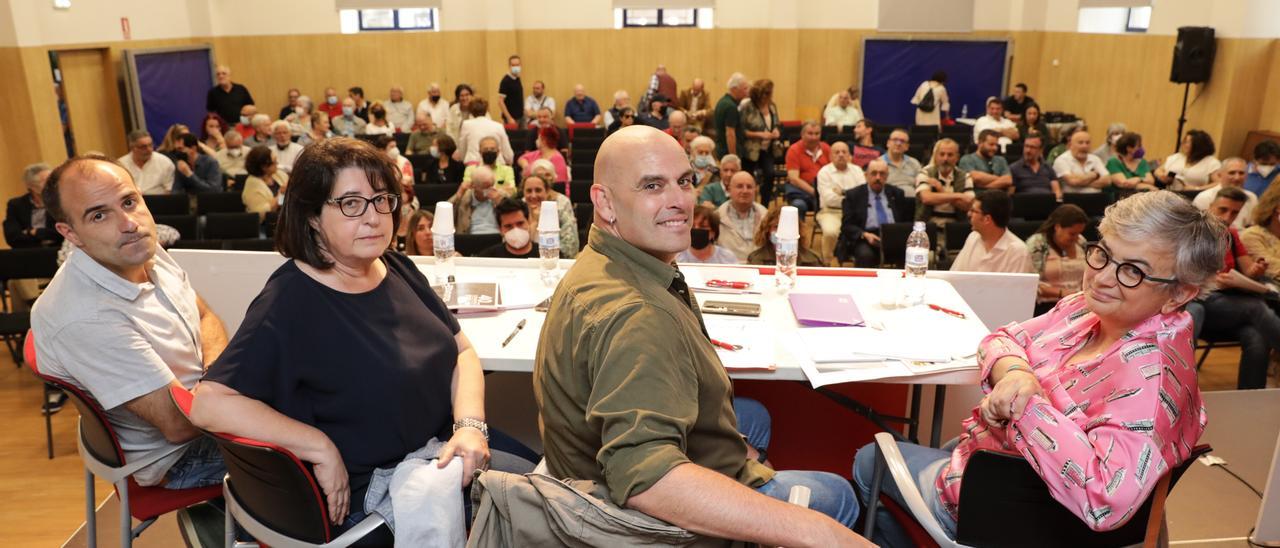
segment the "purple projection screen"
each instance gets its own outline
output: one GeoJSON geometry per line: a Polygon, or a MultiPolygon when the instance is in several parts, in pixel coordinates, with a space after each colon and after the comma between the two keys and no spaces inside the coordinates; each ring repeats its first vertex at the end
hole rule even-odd
{"type": "Polygon", "coordinates": [[[158,143],[172,123],[182,123],[198,133],[203,118],[206,113],[206,94],[213,84],[211,50],[206,46],[191,48],[125,51],[125,57],[132,78],[130,93],[134,127],[145,127],[158,143]]]}

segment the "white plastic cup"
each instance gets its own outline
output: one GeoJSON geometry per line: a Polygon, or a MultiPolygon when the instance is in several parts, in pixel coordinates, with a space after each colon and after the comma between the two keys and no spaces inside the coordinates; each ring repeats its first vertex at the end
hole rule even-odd
{"type": "Polygon", "coordinates": [[[441,201],[436,203],[435,211],[432,226],[432,234],[447,235],[455,233],[454,216],[454,212],[452,204],[446,201],[441,201]]]}
{"type": "Polygon", "coordinates": [[[537,228],[538,232],[547,231],[560,231],[560,225],[558,215],[558,205],[555,200],[546,199],[541,202],[541,206],[539,221],[537,228]]]}
{"type": "Polygon", "coordinates": [[[778,227],[776,233],[778,238],[785,238],[798,239],[800,235],[798,223],[798,211],[796,207],[792,206],[784,206],[781,211],[778,227]]]}
{"type": "Polygon", "coordinates": [[[897,307],[900,294],[899,284],[902,277],[902,271],[896,270],[877,270],[877,283],[881,308],[886,309],[892,309],[897,307]]]}

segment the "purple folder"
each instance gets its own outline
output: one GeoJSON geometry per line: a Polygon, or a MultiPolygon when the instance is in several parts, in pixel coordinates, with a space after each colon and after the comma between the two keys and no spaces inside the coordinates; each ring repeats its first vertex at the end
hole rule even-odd
{"type": "Polygon", "coordinates": [[[851,296],[846,294],[827,294],[793,293],[788,296],[794,314],[798,322],[803,326],[824,327],[864,326],[864,321],[856,304],[851,296]]]}

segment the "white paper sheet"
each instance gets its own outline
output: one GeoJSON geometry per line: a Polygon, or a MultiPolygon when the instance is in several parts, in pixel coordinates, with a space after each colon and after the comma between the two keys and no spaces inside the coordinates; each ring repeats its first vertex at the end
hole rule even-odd
{"type": "Polygon", "coordinates": [[[733,351],[717,347],[716,351],[724,367],[729,370],[740,369],[774,369],[777,362],[775,335],[769,332],[761,321],[754,319],[732,319],[704,316],[704,323],[711,338],[730,344],[741,345],[741,349],[733,351]]]}

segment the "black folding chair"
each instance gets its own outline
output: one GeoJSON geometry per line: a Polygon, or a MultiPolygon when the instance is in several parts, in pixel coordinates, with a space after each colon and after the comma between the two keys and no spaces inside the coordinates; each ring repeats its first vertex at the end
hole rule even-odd
{"type": "Polygon", "coordinates": [[[464,256],[476,256],[482,251],[502,242],[502,235],[497,233],[492,234],[459,234],[455,235],[455,250],[460,254],[464,256]]]}
{"type": "Polygon", "coordinates": [[[260,229],[260,216],[256,213],[209,213],[205,217],[204,237],[208,239],[239,239],[258,238],[260,229]]]}
{"type": "Polygon", "coordinates": [[[1015,193],[1012,197],[1012,216],[1030,221],[1041,221],[1047,219],[1052,212],[1056,209],[1058,205],[1053,194],[1023,194],[1015,193]]]}
{"type": "Polygon", "coordinates": [[[148,210],[155,216],[162,215],[185,215],[189,213],[190,205],[190,197],[186,194],[157,194],[155,195],[144,195],[143,198],[148,210]]]}
{"type": "Polygon", "coordinates": [[[415,193],[419,201],[420,207],[434,212],[436,202],[447,201],[457,191],[458,185],[432,184],[414,186],[415,193]]]}
{"type": "Polygon", "coordinates": [[[232,192],[222,192],[220,193],[201,193],[196,195],[196,210],[197,215],[206,215],[210,213],[242,213],[246,210],[240,193],[232,192]]]}
{"type": "Polygon", "coordinates": [[[191,214],[183,214],[179,215],[153,215],[154,221],[158,224],[169,226],[177,230],[179,234],[179,238],[195,238],[198,233],[198,216],[191,214]]]}
{"type": "MultiPolygon", "coordinates": [[[[885,268],[902,268],[905,262],[905,252],[907,239],[913,229],[913,223],[909,222],[902,223],[891,223],[881,226],[881,265],[885,268]]],[[[925,222],[926,233],[929,237],[932,249],[936,249],[938,227],[934,223],[925,222]]]]}
{"type": "Polygon", "coordinates": [[[1078,205],[1090,218],[1099,218],[1104,216],[1106,207],[1112,202],[1110,196],[1104,193],[1064,193],[1064,203],[1078,205]]]}
{"type": "Polygon", "coordinates": [[[0,302],[0,339],[3,339],[16,365],[20,366],[23,362],[21,351],[23,341],[30,326],[30,315],[29,311],[15,312],[13,300],[18,297],[9,293],[9,281],[23,279],[51,279],[57,271],[57,248],[38,247],[0,250],[0,296],[4,297],[0,302]]]}
{"type": "Polygon", "coordinates": [[[577,203],[573,204],[576,223],[580,230],[585,227],[589,227],[593,224],[594,214],[594,205],[590,202],[586,203],[577,203]]]}

